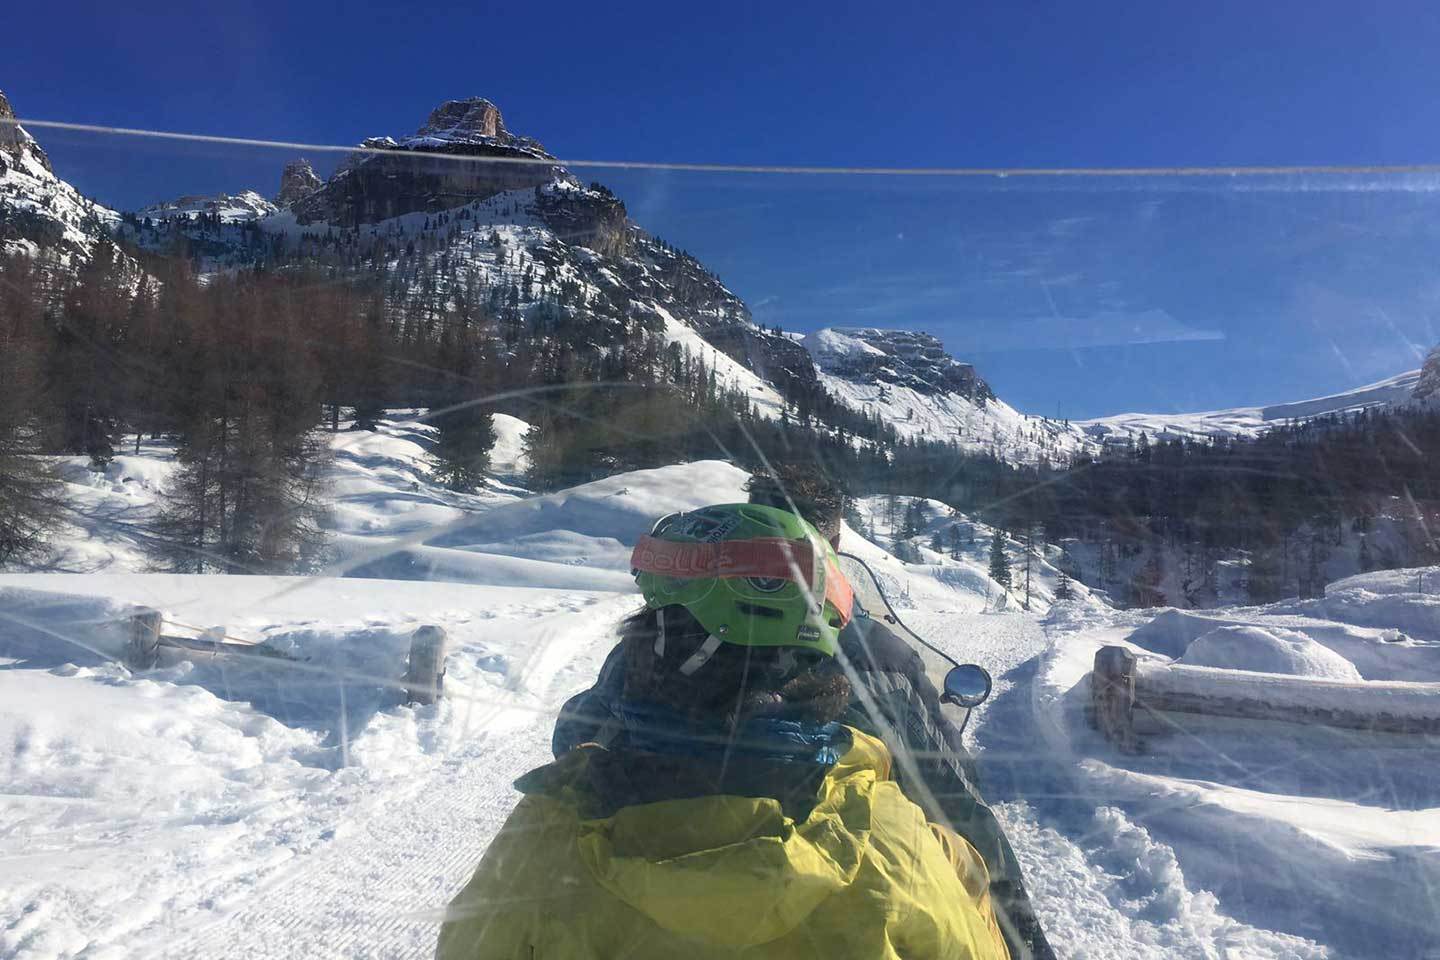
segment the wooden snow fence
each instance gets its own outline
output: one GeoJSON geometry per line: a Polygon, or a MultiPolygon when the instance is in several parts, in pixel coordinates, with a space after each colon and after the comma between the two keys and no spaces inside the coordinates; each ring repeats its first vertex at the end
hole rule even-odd
{"type": "Polygon", "coordinates": [[[417,629],[412,636],[407,672],[403,681],[407,694],[407,702],[432,704],[442,696],[447,648],[447,635],[439,626],[427,625],[417,629]]]}
{"type": "MultiPolygon", "coordinates": [[[[197,638],[162,633],[166,621],[159,611],[143,608],[134,611],[130,619],[131,628],[124,662],[133,670],[149,670],[157,665],[161,647],[215,655],[236,655],[293,661],[297,658],[260,643],[228,636],[221,630],[202,630],[197,638]]],[[[442,694],[447,642],[445,631],[438,626],[426,625],[416,629],[412,635],[406,673],[399,683],[406,692],[406,703],[433,704],[442,694]]],[[[183,627],[187,625],[171,623],[183,627]]]]}
{"type": "Polygon", "coordinates": [[[1232,670],[1139,660],[1129,649],[1109,645],[1096,651],[1091,679],[1091,700],[1086,712],[1088,722],[1124,753],[1138,753],[1144,748],[1139,735],[1185,729],[1184,715],[1285,722],[1360,731],[1426,736],[1440,735],[1440,683],[1385,681],[1356,682],[1232,670]]]}
{"type": "Polygon", "coordinates": [[[178,649],[196,653],[229,654],[287,660],[296,660],[292,656],[258,642],[244,640],[226,635],[221,628],[204,629],[165,620],[161,612],[141,607],[130,616],[130,638],[124,661],[132,670],[148,670],[157,665],[161,648],[178,649]],[[196,631],[199,636],[186,636],[163,633],[163,628],[166,624],[196,631]]]}

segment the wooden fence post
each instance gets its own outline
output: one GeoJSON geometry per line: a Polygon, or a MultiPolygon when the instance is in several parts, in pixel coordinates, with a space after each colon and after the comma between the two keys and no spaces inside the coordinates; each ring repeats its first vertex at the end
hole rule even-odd
{"type": "Polygon", "coordinates": [[[131,620],[131,633],[126,655],[126,664],[133,670],[147,670],[153,668],[158,661],[158,653],[162,616],[159,611],[148,609],[140,609],[133,614],[131,620]]]}
{"type": "Polygon", "coordinates": [[[442,628],[432,625],[425,625],[417,629],[412,636],[407,672],[404,679],[407,703],[433,704],[441,696],[443,689],[447,636],[442,628]]]}
{"type": "Polygon", "coordinates": [[[1122,647],[1106,646],[1096,652],[1091,679],[1091,709],[1095,724],[1102,734],[1123,752],[1133,754],[1140,752],[1140,743],[1133,726],[1133,711],[1135,703],[1135,671],[1137,661],[1135,655],[1122,647]]]}

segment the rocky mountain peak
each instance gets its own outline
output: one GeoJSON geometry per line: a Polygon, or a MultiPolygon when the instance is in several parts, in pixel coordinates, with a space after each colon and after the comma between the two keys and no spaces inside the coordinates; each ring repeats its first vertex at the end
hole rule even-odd
{"type": "Polygon", "coordinates": [[[414,212],[439,212],[511,190],[528,190],[558,181],[579,184],[537,141],[508,132],[498,106],[482,97],[448,101],[435,108],[415,135],[398,140],[377,136],[362,141],[362,149],[342,162],[327,182],[290,203],[299,223],[308,224],[322,221],[351,227],[414,212]],[[485,163],[489,157],[503,162],[485,163]]]}
{"type": "Polygon", "coordinates": [[[309,195],[322,186],[323,182],[314,171],[308,160],[302,157],[288,162],[282,173],[279,191],[275,198],[275,203],[281,206],[287,206],[309,195]]]}
{"type": "Polygon", "coordinates": [[[863,383],[882,383],[905,386],[924,394],[953,393],[969,398],[977,394],[990,395],[989,387],[976,374],[972,365],[956,360],[947,353],[939,339],[926,332],[869,328],[829,328],[806,337],[806,345],[821,368],[853,381],[863,383]]]}
{"type": "Polygon", "coordinates": [[[416,136],[421,137],[433,136],[448,139],[467,139],[475,137],[509,139],[500,110],[494,103],[484,98],[473,97],[468,99],[447,101],[432,111],[426,123],[417,131],[416,136]]]}
{"type": "Polygon", "coordinates": [[[18,162],[27,154],[47,172],[53,172],[47,156],[34,139],[16,121],[16,116],[7,96],[0,90],[0,152],[18,162]]]}

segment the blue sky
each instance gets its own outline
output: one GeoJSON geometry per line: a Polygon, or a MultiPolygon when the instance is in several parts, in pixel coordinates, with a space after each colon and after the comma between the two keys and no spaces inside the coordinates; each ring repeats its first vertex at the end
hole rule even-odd
{"type": "MultiPolygon", "coordinates": [[[[1432,95],[1440,16],[1429,4],[1250,3],[1004,4],[466,5],[418,12],[348,5],[240,3],[177,11],[158,5],[25,5],[6,14],[9,44],[0,83],[22,116],[308,142],[351,143],[366,135],[409,133],[441,99],[480,94],[499,102],[512,129],[536,137],[560,157],[706,162],[908,166],[1099,166],[1412,163],[1440,159],[1440,99],[1432,95]]],[[[1191,409],[1286,400],[1345,388],[1417,365],[1416,352],[1440,340],[1440,192],[1425,178],[1268,179],[1260,182],[960,182],[923,178],[780,177],[576,171],[616,187],[639,223],[701,256],[769,322],[801,331],[829,324],[921,327],[939,335],[1021,409],[1078,417],[1130,409],[1191,409]]],[[[258,188],[270,193],[287,152],[138,143],[36,129],[62,174],[102,201],[126,208],[181,193],[258,188]]]]}

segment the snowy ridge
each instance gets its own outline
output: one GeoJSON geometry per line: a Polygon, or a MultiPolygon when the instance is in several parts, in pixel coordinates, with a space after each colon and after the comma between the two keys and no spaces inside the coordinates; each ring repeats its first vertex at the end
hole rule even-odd
{"type": "Polygon", "coordinates": [[[887,386],[883,391],[876,385],[857,382],[822,370],[819,374],[820,383],[839,400],[857,411],[877,414],[902,436],[952,443],[969,453],[988,454],[1013,463],[1035,463],[1044,458],[1054,463],[1090,447],[1085,438],[1058,421],[1022,414],[998,398],[981,405],[955,393],[923,393],[907,386],[887,386]]]}
{"type": "Polygon", "coordinates": [[[715,348],[692,327],[679,321],[667,310],[656,302],[651,307],[664,321],[664,334],[668,341],[677,343],[697,357],[702,358],[707,368],[715,371],[718,382],[741,391],[749,398],[757,415],[778,421],[785,406],[784,400],[774,387],[742,364],[715,348]]]}
{"type": "MultiPolygon", "coordinates": [[[[75,955],[431,956],[441,907],[459,888],[516,801],[512,779],[549,758],[549,736],[563,699],[592,681],[623,617],[638,605],[628,568],[630,547],[661,513],[743,498],[746,473],[719,461],[632,472],[538,498],[498,483],[476,496],[456,495],[429,482],[429,426],[398,410],[376,430],[334,434],[335,531],[341,543],[333,577],[198,577],[130,572],[135,545],[115,547],[117,503],[154,504],[169,469],[164,447],[144,447],[86,483],[80,463],[66,465],[72,497],[96,497],[90,576],[0,574],[0,814],[0,857],[22,869],[0,872],[0,954],[35,960],[75,955]],[[216,626],[292,658],[245,661],[168,654],[156,669],[135,675],[114,662],[127,643],[129,604],[155,606],[180,630],[216,626]],[[406,706],[393,682],[404,673],[409,634],[422,623],[443,626],[451,640],[445,697],[433,707],[406,706]]],[[[1120,758],[1091,735],[1078,714],[1090,659],[1100,643],[1129,643],[1141,657],[1206,661],[1215,673],[1267,666],[1276,649],[1315,669],[1388,681],[1440,678],[1440,597],[1412,592],[1413,571],[1366,575],[1332,585],[1326,598],[1257,609],[1147,615],[1109,611],[1076,582],[1072,600],[1055,603],[1059,556],[1048,548],[1034,559],[1031,614],[1018,610],[1024,588],[1003,591],[987,577],[991,529],[934,503],[862,499],[840,545],[872,566],[905,623],[957,657],[987,666],[997,687],[966,730],[985,786],[1024,865],[1035,905],[1060,955],[1116,958],[1423,956],[1432,922],[1437,804],[1429,748],[1331,742],[1315,731],[1191,732],[1145,758],[1120,758]]],[[[1003,539],[1013,571],[1023,547],[1003,539]]]]}
{"type": "Polygon", "coordinates": [[[235,195],[222,194],[215,196],[188,196],[148,206],[136,211],[136,216],[157,219],[180,217],[215,216],[225,223],[247,222],[276,214],[280,208],[254,190],[247,190],[235,195]]]}
{"type": "Polygon", "coordinates": [[[1143,432],[1153,437],[1199,438],[1214,437],[1254,438],[1273,427],[1290,421],[1310,419],[1326,415],[1402,405],[1415,400],[1422,372],[1415,370],[1337,394],[1306,400],[1260,407],[1244,407],[1188,414],[1128,413],[1075,422],[1075,426],[1099,441],[1114,437],[1134,437],[1143,432]]]}
{"type": "Polygon", "coordinates": [[[949,356],[933,336],[898,330],[831,328],[807,335],[796,335],[815,359],[821,384],[847,407],[882,419],[904,437],[951,443],[968,452],[988,454],[1015,463],[1059,462],[1095,446],[1084,434],[1059,421],[1025,415],[994,396],[987,385],[975,375],[974,368],[949,356]]]}
{"type": "Polygon", "coordinates": [[[897,330],[832,328],[792,337],[805,345],[815,359],[823,386],[852,409],[878,414],[902,436],[953,442],[969,452],[986,453],[1014,463],[1061,462],[1081,452],[1097,453],[1108,445],[1133,441],[1142,432],[1153,438],[1255,438],[1277,425],[1333,414],[1388,408],[1440,397],[1440,346],[1433,351],[1425,370],[1411,371],[1334,395],[1274,405],[1180,414],[1127,413],[1081,421],[1059,421],[1022,413],[990,394],[980,401],[981,390],[955,386],[963,382],[954,370],[973,378],[972,368],[941,352],[933,337],[897,330]]]}

